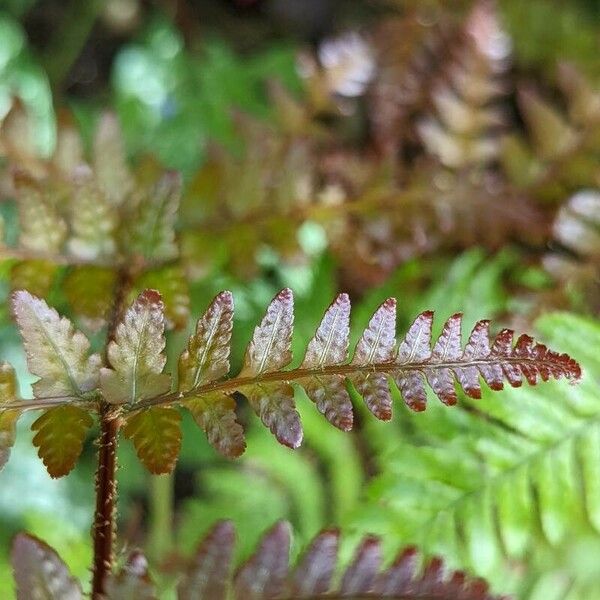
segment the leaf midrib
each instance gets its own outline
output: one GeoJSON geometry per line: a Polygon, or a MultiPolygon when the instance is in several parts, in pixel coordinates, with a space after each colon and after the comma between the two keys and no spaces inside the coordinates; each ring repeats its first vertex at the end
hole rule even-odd
{"type": "Polygon", "coordinates": [[[132,366],[132,385],[130,403],[134,403],[137,396],[137,375],[139,359],[141,353],[142,343],[146,336],[148,327],[151,321],[150,314],[152,309],[151,306],[146,306],[144,312],[142,324],[135,349],[132,366]]]}
{"type": "MultiPolygon", "coordinates": [[[[62,365],[64,370],[66,373],[70,384],[75,396],[77,397],[81,397],[82,393],[68,363],[63,356],[61,349],[54,341],[52,337],[46,329],[46,324],[39,316],[35,310],[31,308],[31,312],[38,323],[41,330],[45,338],[54,350],[56,356],[62,365]]],[[[57,325],[60,325],[61,318],[59,315],[58,318],[57,325]]],[[[70,329],[72,327],[70,323],[69,325],[70,329]]],[[[40,380],[44,380],[43,376],[40,380]]]]}
{"type": "Polygon", "coordinates": [[[196,369],[194,375],[193,388],[195,388],[199,385],[202,374],[213,340],[221,322],[223,311],[222,307],[218,307],[218,312],[210,324],[209,333],[196,369]]]}

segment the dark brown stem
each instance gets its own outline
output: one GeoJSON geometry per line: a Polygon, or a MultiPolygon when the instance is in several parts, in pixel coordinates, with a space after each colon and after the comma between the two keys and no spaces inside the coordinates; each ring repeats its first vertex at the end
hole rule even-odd
{"type": "MultiPolygon", "coordinates": [[[[91,599],[96,600],[103,598],[105,582],[112,569],[114,558],[113,546],[116,533],[116,523],[115,519],[117,492],[117,483],[116,479],[118,436],[120,416],[117,408],[100,399],[99,413],[100,427],[98,463],[96,474],[96,504],[93,528],[93,573],[91,599]]],[[[115,298],[107,332],[105,352],[105,361],[108,365],[107,349],[109,342],[114,339],[117,325],[121,319],[127,297],[133,278],[132,269],[122,268],[118,274],[115,290],[115,298]]]]}
{"type": "Polygon", "coordinates": [[[99,440],[98,463],[96,474],[96,506],[93,530],[93,538],[94,554],[92,588],[92,600],[99,600],[103,594],[106,577],[111,571],[113,563],[113,544],[116,531],[115,522],[115,511],[117,492],[117,483],[116,479],[118,434],[119,425],[118,416],[111,412],[111,407],[103,403],[100,414],[100,435],[99,440]]]}

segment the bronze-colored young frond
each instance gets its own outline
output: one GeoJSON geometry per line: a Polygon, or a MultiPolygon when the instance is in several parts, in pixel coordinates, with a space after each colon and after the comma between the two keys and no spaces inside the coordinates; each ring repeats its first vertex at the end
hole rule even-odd
{"type": "MultiPolygon", "coordinates": [[[[67,474],[76,462],[99,397],[103,397],[123,422],[125,436],[131,439],[142,462],[153,473],[171,472],[179,453],[181,438],[178,405],[188,408],[216,450],[229,457],[239,456],[245,448],[242,427],[237,423],[233,393],[241,393],[280,443],[295,449],[302,443],[303,430],[295,404],[294,386],[304,389],[319,411],[337,428],[348,431],[353,427],[352,388],[362,397],[375,418],[388,421],[392,415],[392,389],[395,385],[407,406],[416,412],[426,409],[428,387],[447,406],[457,403],[457,387],[473,399],[481,396],[481,379],[493,390],[501,390],[506,380],[513,387],[561,377],[574,381],[581,376],[579,364],[567,355],[554,352],[523,334],[513,343],[514,332],[504,329],[491,341],[488,321],[477,321],[464,346],[461,338],[462,314],[451,315],[435,343],[432,337],[433,311],[421,312],[402,339],[396,340],[396,300],[390,297],[377,309],[350,356],[349,349],[350,299],[341,293],[328,308],[298,367],[290,368],[294,315],[292,290],[284,289],[271,301],[247,348],[241,372],[227,379],[233,318],[233,297],[228,291],[216,296],[199,322],[179,360],[179,390],[171,392],[170,376],[165,373],[164,305],[157,290],[145,290],[125,313],[115,331],[102,368],[97,354],[88,358],[89,341],[68,320],[25,291],[13,294],[13,311],[26,344],[28,365],[41,379],[34,386],[34,401],[16,401],[9,385],[5,386],[7,398],[0,406],[0,414],[29,409],[46,409],[33,426],[42,458],[53,476],[67,474]]],[[[14,417],[7,417],[6,450],[12,443],[14,417]]]]}
{"type": "MultiPolygon", "coordinates": [[[[339,531],[334,529],[323,531],[314,538],[296,566],[290,565],[291,527],[285,522],[278,522],[264,535],[254,554],[234,571],[233,558],[235,531],[232,522],[224,521],[216,524],[205,537],[190,561],[177,586],[177,600],[343,600],[391,599],[402,600],[502,600],[500,596],[492,594],[484,580],[467,576],[464,572],[447,570],[442,559],[435,557],[423,562],[415,547],[405,548],[388,567],[383,567],[383,554],[379,538],[367,536],[359,544],[350,563],[337,579],[339,531]]],[[[71,577],[66,566],[54,550],[33,536],[19,534],[14,540],[11,557],[17,585],[17,599],[24,600],[45,593],[44,598],[80,600],[84,597],[78,582],[71,577]]],[[[145,558],[139,551],[134,551],[120,572],[109,575],[104,596],[107,600],[130,598],[149,600],[157,598],[145,558]]]]}
{"type": "MultiPolygon", "coordinates": [[[[396,384],[406,404],[414,411],[424,410],[427,402],[426,391],[427,384],[443,403],[450,405],[457,403],[456,383],[470,397],[479,398],[481,394],[480,377],[492,390],[501,390],[506,380],[512,386],[520,386],[523,378],[532,385],[552,377],[576,380],[580,375],[579,365],[570,357],[553,352],[526,335],[521,335],[513,346],[513,331],[504,330],[490,342],[488,321],[479,321],[473,329],[464,348],[461,341],[462,315],[456,314],[448,319],[440,336],[432,346],[433,312],[427,311],[418,316],[403,339],[397,344],[395,328],[396,301],[392,298],[385,301],[374,314],[358,343],[350,361],[348,352],[350,301],[346,294],[340,294],[326,312],[300,366],[286,370],[291,361],[291,338],[293,326],[293,295],[286,288],[273,299],[247,350],[244,367],[237,377],[218,381],[212,374],[202,375],[207,354],[220,350],[219,374],[225,374],[232,315],[231,295],[221,294],[214,299],[180,361],[180,377],[184,384],[178,396],[165,397],[164,402],[180,402],[185,406],[193,396],[191,408],[196,418],[209,422],[213,410],[223,411],[223,395],[237,391],[246,396],[256,413],[282,444],[295,448],[302,441],[302,431],[298,414],[295,409],[293,383],[303,388],[319,410],[336,427],[348,431],[352,426],[352,405],[347,385],[353,385],[377,419],[388,420],[392,415],[391,379],[396,384]],[[200,404],[199,400],[207,396],[214,399],[200,404]],[[210,322],[212,337],[207,336],[207,326],[210,322]]],[[[221,450],[229,445],[212,425],[208,432],[212,442],[221,450]]],[[[164,403],[159,397],[147,405],[164,403]]]]}

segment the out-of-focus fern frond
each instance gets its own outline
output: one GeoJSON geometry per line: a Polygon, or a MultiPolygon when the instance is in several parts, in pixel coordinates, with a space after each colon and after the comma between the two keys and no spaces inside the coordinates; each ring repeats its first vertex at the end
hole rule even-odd
{"type": "MultiPolygon", "coordinates": [[[[199,546],[177,588],[177,597],[181,600],[225,600],[230,597],[239,600],[347,599],[446,600],[502,600],[490,592],[486,581],[470,578],[463,572],[448,571],[440,558],[430,559],[421,569],[417,550],[411,547],[404,550],[389,567],[383,569],[379,539],[369,536],[361,541],[350,564],[344,570],[340,581],[333,583],[338,560],[339,531],[333,529],[323,531],[316,536],[295,567],[290,567],[291,528],[287,522],[279,522],[265,534],[252,556],[232,572],[235,531],[230,521],[217,523],[199,546]]],[[[52,549],[36,538],[20,533],[13,546],[12,560],[17,578],[19,600],[43,595],[52,600],[81,600],[81,587],[71,578],[66,566],[52,549]]],[[[150,600],[156,597],[143,555],[137,551],[132,553],[121,572],[110,576],[106,592],[107,600],[130,598],[150,600]]]]}
{"type": "Polygon", "coordinates": [[[23,159],[10,141],[16,135],[14,121],[29,123],[21,106],[16,103],[0,129],[0,143],[4,143],[11,171],[15,201],[19,216],[19,237],[17,245],[0,244],[0,257],[10,262],[11,284],[13,289],[26,289],[43,297],[49,292],[62,267],[66,267],[65,292],[71,306],[87,325],[97,328],[103,324],[111,308],[118,270],[128,269],[134,294],[150,287],[163,291],[169,327],[184,328],[189,314],[189,294],[182,266],[175,263],[179,256],[179,244],[175,231],[182,182],[177,174],[163,170],[155,161],[148,159],[131,168],[126,159],[121,131],[116,117],[108,112],[100,118],[93,141],[93,151],[88,164],[81,148],[81,138],[70,120],[63,116],[58,122],[58,141],[52,156],[35,167],[23,159]]]}

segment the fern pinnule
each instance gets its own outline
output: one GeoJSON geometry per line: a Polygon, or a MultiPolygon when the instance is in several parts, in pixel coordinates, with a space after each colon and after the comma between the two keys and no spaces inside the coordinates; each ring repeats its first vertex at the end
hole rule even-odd
{"type": "MultiPolygon", "coordinates": [[[[393,360],[395,347],[396,303],[395,298],[389,298],[377,309],[357,344],[351,364],[355,365],[388,362],[393,360]]],[[[378,419],[385,420],[391,419],[392,413],[392,398],[385,374],[373,372],[374,373],[357,373],[353,379],[353,383],[369,409],[378,419]]]]}
{"type": "Polygon", "coordinates": [[[28,366],[32,374],[38,376],[39,380],[32,385],[35,398],[49,396],[65,396],[73,399],[82,398],[97,387],[100,367],[100,355],[90,353],[90,343],[84,334],[75,328],[69,319],[61,316],[43,300],[36,297],[24,290],[18,290],[11,295],[11,308],[24,344],[28,366]]]}
{"type": "Polygon", "coordinates": [[[100,386],[106,400],[112,404],[136,403],[143,399],[156,395],[157,390],[167,391],[170,387],[171,379],[162,372],[166,363],[164,351],[166,343],[164,335],[164,305],[160,294],[155,290],[144,290],[126,312],[121,323],[117,326],[114,338],[108,344],[107,355],[111,368],[102,368],[100,372],[100,386]]]}
{"type": "Polygon", "coordinates": [[[11,559],[16,585],[16,595],[17,599],[34,598],[62,598],[68,600],[81,600],[83,596],[79,581],[72,577],[68,568],[53,548],[34,536],[24,533],[18,533],[13,540],[11,550],[11,559]]]}
{"type": "MultiPolygon", "coordinates": [[[[350,301],[347,294],[340,294],[333,302],[327,310],[313,338],[309,343],[301,368],[319,370],[328,365],[341,365],[347,361],[350,330],[350,301]]],[[[351,430],[353,422],[353,416],[351,400],[345,388],[344,376],[340,374],[328,375],[321,375],[317,374],[300,381],[308,396],[316,405],[319,411],[333,424],[343,430],[351,430]]]]}
{"type": "Polygon", "coordinates": [[[178,600],[195,600],[202,597],[213,598],[226,598],[227,584],[231,575],[231,566],[235,541],[235,529],[233,523],[229,521],[221,521],[214,525],[211,530],[203,539],[189,565],[186,575],[180,582],[178,586],[178,600]]]}

